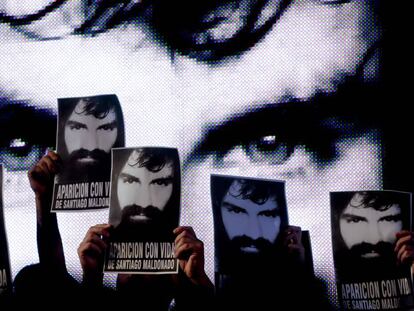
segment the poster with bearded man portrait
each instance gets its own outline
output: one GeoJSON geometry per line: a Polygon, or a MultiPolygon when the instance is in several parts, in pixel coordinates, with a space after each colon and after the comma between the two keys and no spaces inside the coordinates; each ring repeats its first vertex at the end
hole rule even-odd
{"type": "Polygon", "coordinates": [[[178,266],[174,254],[174,238],[173,230],[179,225],[180,198],[181,188],[180,163],[177,148],[151,147],[138,147],[136,148],[116,148],[112,150],[112,166],[109,223],[114,227],[109,240],[109,246],[106,251],[104,270],[110,272],[119,272],[149,274],[172,273],[178,273],[178,266]]]}
{"type": "Polygon", "coordinates": [[[93,209],[109,207],[110,178],[111,162],[111,148],[124,147],[124,125],[121,107],[116,95],[100,95],[96,96],[73,98],[64,98],[58,99],[58,117],[57,152],[61,159],[61,168],[55,177],[54,194],[52,206],[52,211],[93,209]]]}
{"type": "Polygon", "coordinates": [[[288,219],[285,192],[285,183],[281,181],[249,178],[233,176],[211,175],[211,193],[212,197],[215,231],[216,271],[221,274],[233,274],[241,272],[246,273],[250,271],[256,272],[263,268],[266,272],[272,267],[277,266],[277,260],[281,253],[282,244],[281,239],[282,233],[288,224],[288,219]]]}
{"type": "Polygon", "coordinates": [[[413,240],[412,226],[411,193],[392,191],[366,191],[362,190],[349,192],[330,192],[333,254],[339,301],[343,309],[354,310],[412,310],[414,303],[412,288],[411,271],[413,240]]]}

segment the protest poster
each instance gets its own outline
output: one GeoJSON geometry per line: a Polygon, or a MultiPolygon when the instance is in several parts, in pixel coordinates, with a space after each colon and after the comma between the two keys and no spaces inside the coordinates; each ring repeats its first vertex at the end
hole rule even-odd
{"type": "Polygon", "coordinates": [[[105,257],[104,271],[111,272],[136,273],[147,274],[178,273],[178,265],[174,255],[174,239],[173,230],[178,226],[179,220],[181,184],[179,155],[177,149],[157,147],[139,147],[137,148],[116,148],[112,150],[111,194],[110,199],[109,222],[113,227],[105,257]]]}
{"type": "Polygon", "coordinates": [[[109,207],[111,156],[111,148],[124,146],[124,125],[122,111],[116,95],[101,95],[97,96],[58,99],[58,116],[57,151],[62,161],[62,168],[55,177],[52,205],[51,211],[83,210],[105,208],[109,207]]]}
{"type": "Polygon", "coordinates": [[[402,262],[398,257],[396,249],[397,240],[411,239],[412,216],[411,193],[394,191],[361,191],[348,192],[330,192],[333,254],[339,303],[342,310],[411,310],[414,306],[410,265],[402,262]]]}

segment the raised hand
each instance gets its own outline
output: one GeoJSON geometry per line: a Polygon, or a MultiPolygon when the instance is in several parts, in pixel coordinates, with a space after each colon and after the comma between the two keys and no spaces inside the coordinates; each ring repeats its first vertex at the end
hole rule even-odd
{"type": "Polygon", "coordinates": [[[179,226],[173,231],[176,236],[175,243],[175,255],[179,262],[180,267],[190,280],[195,284],[202,285],[206,285],[210,286],[211,282],[206,274],[204,270],[204,246],[203,242],[197,239],[196,235],[192,227],[186,226],[179,226]]]}
{"type": "Polygon", "coordinates": [[[410,231],[404,230],[405,231],[401,231],[396,234],[397,239],[395,248],[394,250],[397,256],[398,263],[403,264],[412,265],[410,266],[414,267],[414,233],[410,231]]]}
{"type": "Polygon", "coordinates": [[[83,282],[86,284],[102,285],[103,271],[103,262],[105,251],[107,247],[106,239],[110,236],[110,231],[112,226],[108,224],[97,224],[99,225],[92,226],[87,232],[83,240],[80,244],[78,248],[78,254],[83,271],[83,282]]]}
{"type": "Polygon", "coordinates": [[[30,185],[35,194],[36,198],[41,200],[46,199],[51,199],[50,197],[52,193],[53,187],[53,182],[55,174],[58,173],[61,167],[62,163],[61,159],[58,154],[52,151],[48,151],[47,155],[43,156],[37,163],[36,165],[29,170],[28,175],[30,185]]]}
{"type": "Polygon", "coordinates": [[[302,231],[300,227],[296,226],[288,226],[284,232],[282,233],[283,235],[283,245],[287,247],[288,254],[292,256],[295,256],[299,261],[303,262],[305,257],[305,250],[303,245],[301,241],[302,235],[302,231]]]}

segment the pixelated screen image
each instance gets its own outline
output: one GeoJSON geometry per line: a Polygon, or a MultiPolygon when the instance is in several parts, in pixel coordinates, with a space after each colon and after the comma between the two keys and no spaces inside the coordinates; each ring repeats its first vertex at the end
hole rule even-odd
{"type": "MultiPolygon", "coordinates": [[[[178,148],[182,162],[182,206],[180,224],[193,226],[198,238],[204,242],[207,274],[214,280],[214,233],[210,189],[210,173],[285,180],[289,223],[309,231],[316,276],[327,283],[327,296],[334,305],[337,298],[331,245],[329,192],[392,189],[411,192],[409,156],[404,147],[412,131],[404,103],[402,70],[403,58],[393,41],[395,32],[400,30],[390,18],[399,8],[383,0],[252,0],[184,1],[140,0],[110,1],[88,0],[2,0],[0,5],[0,160],[5,168],[3,183],[4,213],[13,278],[26,265],[37,262],[35,201],[26,173],[49,148],[55,149],[57,98],[113,94],[118,96],[124,114],[126,146],[162,146],[178,148]]],[[[81,280],[81,269],[76,249],[91,225],[107,222],[108,214],[107,210],[58,213],[58,219],[68,270],[76,279],[81,280]]],[[[105,275],[105,283],[114,287],[115,275],[105,275]]]]}

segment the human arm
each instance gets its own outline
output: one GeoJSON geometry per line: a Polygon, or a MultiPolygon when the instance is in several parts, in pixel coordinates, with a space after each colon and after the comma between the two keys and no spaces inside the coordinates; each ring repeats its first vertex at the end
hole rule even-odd
{"type": "Polygon", "coordinates": [[[61,159],[54,151],[48,151],[48,153],[39,160],[34,167],[29,170],[28,175],[30,185],[35,195],[37,227],[37,242],[40,266],[52,271],[66,272],[66,265],[61,237],[58,226],[56,214],[50,211],[52,200],[53,185],[54,177],[61,167],[61,159]]]}
{"type": "Polygon", "coordinates": [[[107,247],[106,239],[110,236],[111,225],[107,224],[99,224],[94,226],[90,227],[78,248],[78,254],[83,272],[83,283],[86,287],[95,288],[103,287],[103,263],[105,251],[107,247]]]}

